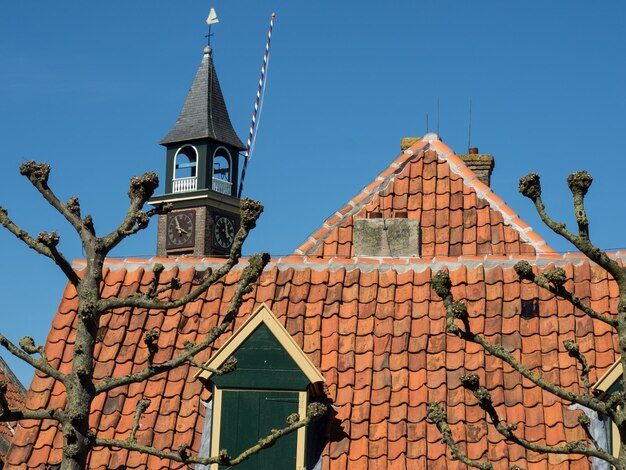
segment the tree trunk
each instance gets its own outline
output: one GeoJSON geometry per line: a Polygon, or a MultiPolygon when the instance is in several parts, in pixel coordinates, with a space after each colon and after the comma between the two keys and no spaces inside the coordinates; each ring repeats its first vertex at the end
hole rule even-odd
{"type": "Polygon", "coordinates": [[[68,385],[67,395],[66,418],[62,424],[62,432],[64,441],[63,452],[63,456],[61,470],[82,470],[87,468],[87,459],[90,449],[89,420],[92,397],[87,388],[73,377],[68,385]]]}
{"type": "Polygon", "coordinates": [[[67,399],[65,418],[62,423],[62,429],[64,441],[63,456],[61,470],[82,470],[87,468],[87,460],[91,447],[89,432],[89,419],[92,401],[95,395],[95,388],[93,382],[93,359],[100,314],[95,307],[100,299],[100,287],[102,267],[98,259],[89,259],[85,277],[80,283],[77,289],[79,299],[78,318],[72,372],[67,383],[67,399]],[[93,264],[97,265],[101,269],[90,269],[93,264]]]}

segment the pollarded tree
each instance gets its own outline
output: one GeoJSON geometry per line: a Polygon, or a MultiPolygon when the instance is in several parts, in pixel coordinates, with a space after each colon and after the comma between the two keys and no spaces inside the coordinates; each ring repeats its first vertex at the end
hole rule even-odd
{"type": "MultiPolygon", "coordinates": [[[[548,215],[541,197],[540,177],[534,172],[519,181],[519,191],[532,201],[541,219],[551,230],[571,243],[590,260],[606,271],[618,286],[619,298],[617,312],[606,313],[597,311],[580,299],[567,284],[568,280],[565,271],[559,267],[536,272],[527,261],[517,262],[514,268],[521,281],[529,282],[566,301],[593,320],[607,324],[617,336],[619,345],[619,360],[623,368],[623,374],[618,391],[600,396],[594,392],[589,379],[591,367],[575,340],[563,340],[563,346],[569,355],[577,361],[581,388],[578,393],[549,381],[537,370],[527,367],[504,347],[473,331],[466,303],[453,297],[451,280],[447,272],[439,271],[432,278],[432,286],[437,295],[442,298],[446,309],[447,333],[481,346],[485,352],[500,359],[537,387],[556,396],[566,403],[579,405],[608,418],[618,430],[620,443],[618,456],[599,446],[590,429],[590,418],[582,411],[577,419],[588,439],[554,446],[530,441],[517,432],[518,423],[506,422],[494,405],[490,391],[482,384],[476,374],[468,374],[461,377],[461,385],[473,394],[478,404],[485,412],[490,422],[506,441],[534,452],[548,454],[577,454],[604,460],[619,470],[626,470],[626,361],[626,268],[592,243],[589,236],[589,223],[584,204],[585,197],[593,178],[585,171],[573,172],[566,180],[572,194],[574,214],[577,224],[577,234],[569,231],[563,223],[556,222],[548,215]]],[[[440,403],[429,403],[428,416],[437,426],[442,435],[442,440],[449,447],[453,457],[474,468],[491,469],[492,463],[473,460],[463,453],[455,438],[447,421],[446,411],[440,403]]]]}
{"type": "MultiPolygon", "coordinates": [[[[91,215],[82,216],[78,198],[72,197],[64,204],[48,185],[50,165],[31,161],[23,164],[20,169],[47,202],[67,220],[79,236],[86,259],[86,268],[79,275],[59,250],[60,236],[53,232],[42,232],[35,238],[23,230],[9,217],[6,209],[0,208],[0,223],[30,248],[53,261],[76,289],[78,299],[76,336],[70,373],[64,373],[52,366],[42,347],[35,344],[32,338],[24,337],[17,346],[0,333],[0,344],[12,354],[63,385],[66,391],[66,406],[62,409],[17,410],[10,408],[4,395],[7,385],[0,382],[0,421],[39,420],[50,419],[59,422],[63,437],[62,470],[86,469],[89,452],[95,446],[127,449],[190,465],[195,463],[235,465],[257,452],[274,444],[277,439],[298,429],[324,414],[326,407],[318,403],[309,404],[306,416],[291,415],[284,428],[275,431],[235,457],[222,450],[218,456],[200,457],[191,455],[187,447],[183,445],[176,453],[138,444],[136,437],[140,417],[151,404],[147,399],[139,400],[130,437],[125,440],[102,439],[89,428],[90,406],[96,397],[122,386],[145,381],[187,363],[207,369],[195,359],[198,354],[210,347],[231,324],[237,315],[245,294],[250,292],[269,260],[267,252],[251,256],[242,272],[222,323],[210,330],[199,343],[186,343],[183,353],[161,363],[154,363],[159,333],[156,329],[145,331],[143,340],[149,352],[146,368],[133,373],[98,381],[94,379],[94,349],[98,340],[99,321],[105,313],[126,307],[165,310],[177,308],[195,300],[217,281],[227,274],[239,260],[243,243],[263,210],[261,203],[247,199],[241,199],[240,226],[228,257],[220,268],[210,273],[188,293],[175,300],[164,300],[158,296],[166,290],[176,290],[181,287],[178,279],[174,278],[164,287],[158,288],[163,265],[155,265],[152,282],[145,292],[124,297],[102,297],[101,289],[105,259],[112,249],[128,237],[146,228],[152,217],[170,210],[165,206],[143,210],[158,185],[158,176],[152,172],[131,179],[128,194],[130,201],[125,217],[115,230],[103,236],[97,235],[91,215]]],[[[233,357],[218,370],[209,370],[215,375],[227,374],[237,366],[233,357]]]]}

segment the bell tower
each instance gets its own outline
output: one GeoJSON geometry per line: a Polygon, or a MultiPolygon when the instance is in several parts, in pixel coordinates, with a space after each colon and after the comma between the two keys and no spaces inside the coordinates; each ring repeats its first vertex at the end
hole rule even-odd
{"type": "Polygon", "coordinates": [[[207,46],[185,102],[174,126],[160,143],[166,148],[165,194],[153,197],[149,202],[153,205],[170,202],[174,210],[158,218],[157,255],[161,257],[176,256],[220,256],[228,253],[239,225],[239,200],[237,196],[239,169],[239,152],[246,149],[232,126],[213,62],[211,46],[207,46]]]}

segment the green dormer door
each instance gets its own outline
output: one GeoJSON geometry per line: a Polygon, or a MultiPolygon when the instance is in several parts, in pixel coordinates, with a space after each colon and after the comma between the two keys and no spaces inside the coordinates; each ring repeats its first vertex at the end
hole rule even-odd
{"type": "MultiPolygon", "coordinates": [[[[224,390],[222,397],[222,408],[225,412],[222,417],[220,437],[220,447],[228,449],[229,455],[236,456],[270,434],[272,429],[279,429],[287,426],[286,417],[298,412],[299,402],[299,392],[260,391],[242,390],[224,390]]],[[[249,470],[296,470],[297,442],[297,434],[295,432],[281,438],[274,446],[263,450],[237,466],[238,469],[249,470]]],[[[219,466],[224,469],[229,467],[219,466]]]]}

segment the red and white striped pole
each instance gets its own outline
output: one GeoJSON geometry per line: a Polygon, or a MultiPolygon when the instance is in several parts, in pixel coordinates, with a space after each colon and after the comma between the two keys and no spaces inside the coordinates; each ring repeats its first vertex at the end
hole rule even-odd
{"type": "Polygon", "coordinates": [[[260,113],[259,108],[261,101],[262,93],[265,86],[266,74],[270,49],[271,40],[274,21],[276,14],[272,12],[270,23],[260,76],[254,107],[253,113],[248,136],[246,148],[245,157],[238,194],[238,197],[241,198],[247,165],[251,156],[257,123],[260,113]]]}

